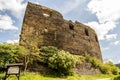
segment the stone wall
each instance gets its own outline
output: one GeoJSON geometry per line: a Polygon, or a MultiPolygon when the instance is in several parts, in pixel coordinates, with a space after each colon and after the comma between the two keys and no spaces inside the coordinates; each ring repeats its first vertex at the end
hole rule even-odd
{"type": "MultiPolygon", "coordinates": [[[[88,75],[101,74],[101,72],[99,68],[92,67],[94,66],[90,63],[86,62],[82,62],[81,64],[77,64],[75,68],[74,69],[75,73],[84,75],[88,75]]],[[[48,67],[47,65],[40,63],[33,62],[33,65],[35,66],[30,66],[29,69],[30,71],[39,72],[43,74],[45,74],[49,73],[53,74],[55,71],[48,67]]]]}
{"type": "Polygon", "coordinates": [[[30,3],[28,3],[25,14],[22,27],[20,38],[20,45],[22,45],[29,49],[33,52],[35,52],[42,46],[55,46],[66,51],[68,51],[71,53],[79,55],[84,55],[88,54],[92,56],[94,56],[101,60],[102,60],[101,52],[97,36],[94,30],[91,28],[77,21],[73,22],[72,21],[64,20],[62,15],[58,12],[56,11],[43,6],[30,3]]]}
{"type": "Polygon", "coordinates": [[[84,62],[84,63],[76,65],[76,67],[74,69],[75,72],[79,74],[89,75],[100,74],[101,74],[101,72],[99,68],[95,68],[93,65],[93,64],[86,62],[84,62]]]}

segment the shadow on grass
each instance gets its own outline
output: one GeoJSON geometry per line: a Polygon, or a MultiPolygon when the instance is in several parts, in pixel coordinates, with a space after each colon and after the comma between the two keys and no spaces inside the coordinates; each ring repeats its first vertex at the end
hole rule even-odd
{"type": "Polygon", "coordinates": [[[120,76],[118,76],[113,79],[114,80],[120,80],[120,76]]]}

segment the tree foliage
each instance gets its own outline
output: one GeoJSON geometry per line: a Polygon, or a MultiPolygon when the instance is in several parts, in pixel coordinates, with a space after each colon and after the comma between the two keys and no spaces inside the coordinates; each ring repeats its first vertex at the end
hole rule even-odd
{"type": "Polygon", "coordinates": [[[0,44],[0,67],[4,67],[6,65],[4,64],[12,63],[19,62],[19,55],[23,55],[25,51],[24,47],[20,46],[17,44],[8,44],[4,43],[6,44],[0,44]]]}

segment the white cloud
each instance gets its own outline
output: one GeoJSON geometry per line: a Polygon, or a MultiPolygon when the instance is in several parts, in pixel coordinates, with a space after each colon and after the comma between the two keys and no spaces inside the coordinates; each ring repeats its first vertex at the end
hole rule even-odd
{"type": "Polygon", "coordinates": [[[99,38],[99,40],[104,40],[106,39],[105,36],[108,35],[108,32],[114,29],[116,26],[118,22],[116,21],[120,19],[120,14],[119,16],[120,12],[120,4],[119,6],[120,0],[91,0],[88,4],[88,8],[90,12],[91,10],[91,12],[96,14],[97,17],[99,22],[94,21],[87,23],[87,24],[91,26],[95,29],[98,34],[99,38]]]}
{"type": "Polygon", "coordinates": [[[101,47],[101,50],[104,51],[109,50],[109,47],[101,47]]]}
{"type": "Polygon", "coordinates": [[[115,46],[120,45],[120,41],[116,41],[109,44],[113,45],[117,45],[115,46]]]}
{"type": "Polygon", "coordinates": [[[120,59],[119,61],[116,63],[120,63],[120,59]]]}
{"type": "Polygon", "coordinates": [[[63,4],[61,4],[62,6],[58,8],[59,7],[56,7],[58,11],[59,11],[63,14],[67,14],[68,13],[79,6],[82,0],[69,0],[67,1],[63,4]]]}
{"type": "Polygon", "coordinates": [[[12,24],[15,22],[11,19],[12,18],[7,15],[0,15],[0,31],[5,30],[18,30],[18,28],[12,24]]]}
{"type": "MultiPolygon", "coordinates": [[[[53,8],[54,9],[55,9],[61,13],[63,14],[67,14],[68,13],[76,8],[81,4],[82,0],[64,0],[66,1],[62,0],[62,4],[58,5],[54,5],[53,8]]],[[[36,1],[30,0],[32,2],[38,4],[40,4],[40,0],[34,0],[36,1]]],[[[55,0],[53,0],[53,1],[54,1],[55,0]]]]}
{"type": "Polygon", "coordinates": [[[19,40],[7,40],[6,43],[11,43],[12,44],[19,43],[19,40]]]}
{"type": "Polygon", "coordinates": [[[120,0],[91,0],[89,4],[88,5],[89,10],[93,12],[91,13],[96,13],[97,16],[101,24],[102,23],[103,23],[107,21],[114,21],[119,19],[120,17],[119,13],[120,15],[120,10],[119,6],[120,8],[119,2],[120,4],[120,0]]]}
{"type": "Polygon", "coordinates": [[[14,15],[12,16],[16,16],[18,18],[19,16],[20,18],[23,13],[25,9],[26,5],[27,4],[22,2],[25,0],[0,0],[0,9],[1,11],[6,10],[12,11],[10,12],[14,15]]]}
{"type": "Polygon", "coordinates": [[[115,39],[117,38],[117,34],[108,34],[110,35],[106,35],[106,39],[108,40],[115,39]]]}
{"type": "MultiPolygon", "coordinates": [[[[62,4],[60,3],[60,5],[56,5],[54,4],[52,5],[53,9],[54,9],[60,12],[60,13],[65,14],[69,13],[70,11],[74,10],[76,8],[80,5],[82,0],[65,0],[66,1],[62,0],[62,4]]],[[[30,2],[36,3],[35,4],[40,4],[41,2],[40,0],[35,0],[34,2],[33,0],[30,0],[30,2]]],[[[54,0],[51,1],[54,1],[54,0]]],[[[60,2],[61,2],[61,1],[60,2]]]]}
{"type": "Polygon", "coordinates": [[[88,25],[92,27],[94,30],[95,28],[96,33],[97,32],[99,40],[105,40],[105,38],[109,31],[114,29],[116,26],[114,22],[107,22],[103,24],[101,24],[95,21],[91,22],[89,22],[85,25],[88,25]]]}

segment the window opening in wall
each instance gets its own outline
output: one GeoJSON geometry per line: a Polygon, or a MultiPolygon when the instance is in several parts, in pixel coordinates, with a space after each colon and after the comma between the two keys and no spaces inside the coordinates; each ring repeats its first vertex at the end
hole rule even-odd
{"type": "Polygon", "coordinates": [[[72,38],[75,38],[75,34],[71,35],[74,37],[72,38]]]}
{"type": "Polygon", "coordinates": [[[49,17],[51,15],[44,13],[42,14],[46,17],[49,17]]]}
{"type": "Polygon", "coordinates": [[[73,24],[69,24],[69,26],[70,30],[74,30],[74,25],[73,24]]]}
{"type": "Polygon", "coordinates": [[[88,30],[86,28],[85,31],[86,36],[89,36],[88,30]]]}
{"type": "Polygon", "coordinates": [[[46,32],[47,34],[48,30],[47,27],[45,27],[44,32],[46,32]]]}
{"type": "Polygon", "coordinates": [[[88,41],[90,42],[92,40],[89,39],[88,41]]]}
{"type": "Polygon", "coordinates": [[[95,38],[96,42],[98,42],[98,39],[96,35],[95,38]]]}

